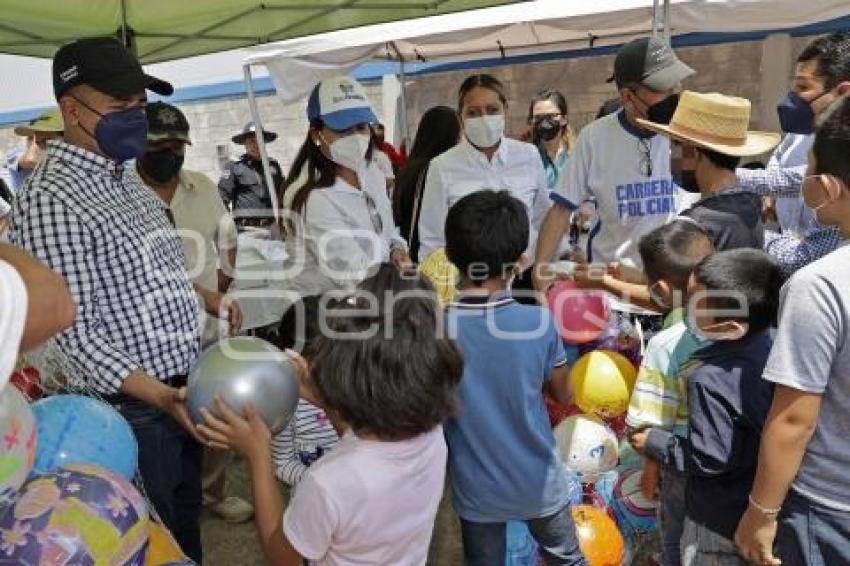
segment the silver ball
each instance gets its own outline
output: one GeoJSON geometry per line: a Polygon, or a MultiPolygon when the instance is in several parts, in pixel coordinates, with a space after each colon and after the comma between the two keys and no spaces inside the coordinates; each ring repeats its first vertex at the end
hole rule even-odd
{"type": "Polygon", "coordinates": [[[250,337],[235,337],[220,341],[204,350],[189,375],[187,403],[191,418],[196,423],[204,422],[199,409],[203,407],[216,415],[213,399],[217,394],[235,412],[241,415],[246,404],[252,403],[273,435],[283,430],[291,419],[297,407],[299,396],[299,386],[294,367],[285,354],[276,347],[261,339],[250,337]]]}

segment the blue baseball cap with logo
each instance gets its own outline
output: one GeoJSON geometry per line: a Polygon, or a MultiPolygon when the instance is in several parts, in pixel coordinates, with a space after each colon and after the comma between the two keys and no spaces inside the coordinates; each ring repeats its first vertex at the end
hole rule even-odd
{"type": "Polygon", "coordinates": [[[312,91],[309,98],[307,108],[307,116],[309,120],[319,119],[329,128],[336,131],[344,131],[362,123],[374,123],[378,122],[371,105],[360,83],[348,76],[338,76],[320,81],[312,91]]]}

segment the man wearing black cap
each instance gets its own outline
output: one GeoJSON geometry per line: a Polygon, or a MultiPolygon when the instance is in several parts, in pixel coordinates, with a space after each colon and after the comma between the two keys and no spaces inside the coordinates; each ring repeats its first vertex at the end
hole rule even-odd
{"type": "Polygon", "coordinates": [[[163,202],[139,183],[137,177],[125,169],[124,162],[140,156],[147,146],[146,89],[168,96],[173,90],[170,84],[145,74],[137,60],[118,42],[104,37],[76,41],[60,48],[53,60],[53,87],[65,123],[64,139],[48,142],[47,152],[15,202],[9,238],[64,276],[78,308],[74,326],[56,338],[59,362],[71,388],[106,400],[118,409],[131,425],[139,446],[139,467],[146,491],[156,510],[184,550],[193,560],[200,561],[201,451],[185,406],[186,376],[198,356],[198,301],[186,272],[181,242],[168,220],[163,202]]]}
{"type": "MultiPolygon", "coordinates": [[[[694,72],[680,61],[669,46],[658,38],[641,38],[625,44],[616,56],[614,75],[609,81],[616,81],[623,108],[588,125],[580,133],[566,173],[550,196],[555,204],[548,213],[539,234],[536,263],[541,266],[552,260],[562,238],[568,227],[571,212],[588,199],[595,199],[599,221],[591,230],[586,253],[588,261],[599,263],[617,262],[627,267],[640,268],[641,262],[637,246],[640,237],[676,216],[677,192],[671,180],[669,140],[641,128],[636,121],[641,118],[668,124],[675,108],[681,81],[694,72]]],[[[536,284],[541,291],[551,283],[538,275],[536,284]]]]}
{"type": "MultiPolygon", "coordinates": [[[[240,133],[232,137],[233,143],[245,146],[246,152],[238,160],[228,163],[223,172],[218,185],[220,195],[226,207],[232,211],[238,227],[253,226],[265,227],[272,223],[272,203],[263,169],[255,127],[250,121],[240,133]]],[[[283,181],[283,175],[280,165],[276,160],[269,158],[269,163],[272,170],[273,190],[278,191],[283,181]]],[[[276,133],[263,130],[265,144],[273,142],[277,137],[276,133]]]]}
{"type": "MultiPolygon", "coordinates": [[[[191,144],[189,123],[179,108],[163,101],[147,104],[146,111],[148,122],[148,148],[136,161],[136,170],[144,183],[165,203],[183,240],[187,268],[192,275],[195,287],[203,301],[208,315],[202,325],[201,343],[204,348],[221,338],[218,316],[227,319],[230,335],[239,331],[242,317],[238,302],[226,295],[231,283],[236,257],[237,235],[233,220],[225,208],[214,183],[203,173],[186,169],[183,165],[187,144],[191,144]]],[[[253,507],[241,498],[226,496],[226,470],[231,458],[229,452],[207,449],[204,455],[202,471],[203,498],[205,506],[218,516],[230,522],[238,523],[250,520],[253,515],[253,507]]]]}

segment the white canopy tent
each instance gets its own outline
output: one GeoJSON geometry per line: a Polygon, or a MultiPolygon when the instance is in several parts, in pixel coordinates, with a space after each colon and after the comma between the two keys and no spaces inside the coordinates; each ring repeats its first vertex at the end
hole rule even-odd
{"type": "MultiPolygon", "coordinates": [[[[304,97],[316,83],[324,78],[348,72],[362,63],[372,60],[398,61],[401,69],[401,104],[404,109],[404,65],[419,61],[471,60],[616,45],[663,29],[665,37],[701,32],[747,32],[790,28],[839,18],[850,14],[850,4],[845,0],[663,0],[663,7],[658,0],[535,0],[452,14],[361,27],[263,45],[251,49],[252,53],[244,62],[244,71],[254,123],[262,124],[253,94],[251,67],[255,65],[266,66],[282,102],[291,103],[304,97]]],[[[260,143],[262,160],[267,163],[264,146],[260,143]]]]}

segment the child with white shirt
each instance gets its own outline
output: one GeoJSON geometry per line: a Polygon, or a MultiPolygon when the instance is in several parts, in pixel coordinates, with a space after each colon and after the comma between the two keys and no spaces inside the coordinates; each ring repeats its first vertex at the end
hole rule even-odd
{"type": "Polygon", "coordinates": [[[442,336],[434,295],[419,277],[381,270],[378,275],[393,278],[393,288],[405,288],[404,296],[396,295],[393,301],[372,301],[361,293],[339,301],[326,314],[326,323],[335,336],[318,338],[309,369],[304,359],[293,354],[292,362],[299,368],[302,397],[325,409],[342,436],[335,448],[307,470],[285,511],[273,473],[269,430],[251,406],[247,408],[243,419],[216,398],[220,420],[208,412],[198,430],[213,447],[233,449],[246,457],[251,468],[257,525],[267,561],[276,565],[327,564],[369,564],[424,565],[444,484],[447,454],[441,423],[456,412],[456,388],[462,372],[462,358],[453,343],[442,336]]]}

